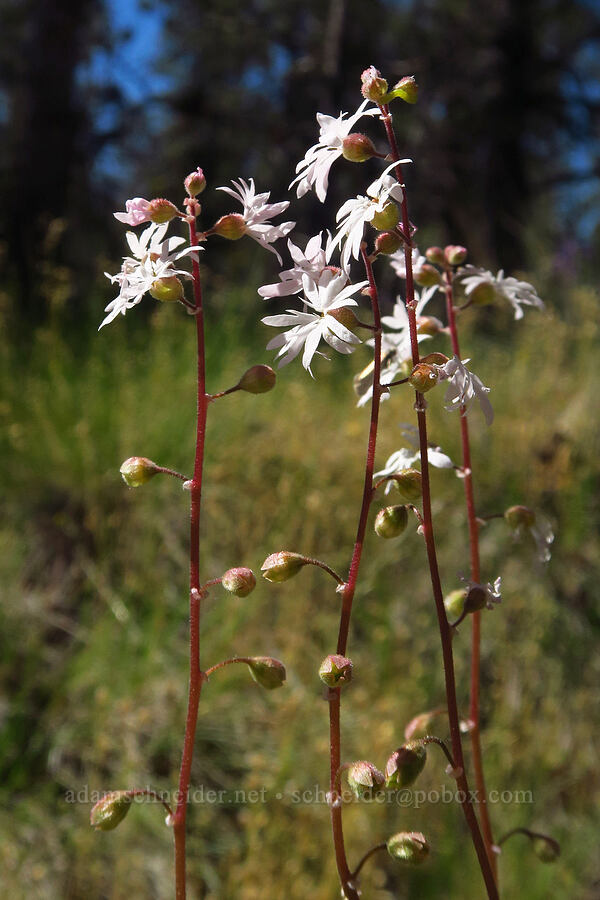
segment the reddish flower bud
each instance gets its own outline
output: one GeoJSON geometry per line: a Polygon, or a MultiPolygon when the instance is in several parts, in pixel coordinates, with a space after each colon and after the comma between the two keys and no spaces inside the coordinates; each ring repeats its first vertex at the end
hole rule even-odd
{"type": "Polygon", "coordinates": [[[385,783],[388,788],[398,789],[406,787],[413,783],[424,768],[427,756],[425,747],[417,740],[409,742],[393,752],[386,763],[385,772],[385,783]]]}
{"type": "Polygon", "coordinates": [[[300,554],[287,551],[279,551],[266,558],[261,568],[264,578],[274,583],[277,583],[285,581],[297,574],[304,565],[308,564],[309,560],[300,554]]]}
{"type": "Polygon", "coordinates": [[[272,690],[282,686],[286,679],[286,670],[284,665],[279,660],[269,657],[255,657],[246,660],[253,679],[260,685],[268,690],[272,690]]]}
{"type": "Polygon", "coordinates": [[[410,832],[402,832],[396,834],[389,838],[386,845],[389,854],[395,859],[412,864],[418,865],[426,860],[429,854],[429,845],[426,839],[422,833],[410,832]]]}
{"type": "Polygon", "coordinates": [[[336,654],[331,654],[324,659],[319,669],[319,677],[328,687],[339,687],[350,682],[352,678],[352,671],[353,667],[352,662],[349,658],[336,654]]]}
{"type": "Polygon", "coordinates": [[[350,766],[348,770],[348,783],[352,791],[357,799],[364,798],[370,798],[383,787],[385,780],[384,775],[373,765],[367,761],[357,761],[350,766]]]}
{"type": "Polygon", "coordinates": [[[246,224],[242,215],[236,213],[232,213],[222,216],[213,226],[212,231],[218,235],[228,240],[237,240],[242,238],[246,232],[246,224]]]}
{"type": "Polygon", "coordinates": [[[360,163],[364,162],[377,155],[377,151],[370,138],[364,134],[358,133],[351,133],[342,140],[342,154],[345,159],[351,162],[360,163]]]}
{"type": "Polygon", "coordinates": [[[178,215],[178,210],[176,206],[168,200],[163,198],[157,198],[150,201],[149,210],[149,217],[152,222],[156,224],[162,224],[170,221],[178,215]]]}
{"type": "Polygon", "coordinates": [[[225,572],[221,579],[222,586],[229,592],[240,597],[246,597],[253,591],[256,585],[256,579],[251,569],[244,567],[234,567],[225,572]]]}
{"type": "Polygon", "coordinates": [[[432,266],[425,263],[426,264],[421,265],[414,274],[414,279],[416,283],[423,287],[428,287],[441,284],[442,278],[438,270],[432,266]]]}
{"type": "Polygon", "coordinates": [[[462,264],[468,256],[468,252],[466,247],[458,245],[449,245],[445,247],[444,253],[447,263],[451,266],[457,266],[462,264]]]}
{"type": "Polygon", "coordinates": [[[432,246],[427,249],[425,253],[427,259],[432,263],[441,266],[445,267],[446,263],[446,257],[444,251],[441,247],[437,246],[432,246]]]}
{"type": "Polygon", "coordinates": [[[202,169],[199,166],[195,171],[191,172],[184,180],[184,185],[190,197],[194,197],[203,192],[206,187],[206,179],[202,169]]]}
{"type": "Polygon", "coordinates": [[[361,78],[362,85],[361,90],[363,97],[377,103],[381,103],[388,90],[388,84],[381,74],[373,65],[362,71],[361,78]]]}
{"type": "Polygon", "coordinates": [[[402,240],[396,232],[392,231],[386,231],[377,235],[375,242],[375,250],[379,253],[390,255],[396,252],[402,246],[402,240]]]}

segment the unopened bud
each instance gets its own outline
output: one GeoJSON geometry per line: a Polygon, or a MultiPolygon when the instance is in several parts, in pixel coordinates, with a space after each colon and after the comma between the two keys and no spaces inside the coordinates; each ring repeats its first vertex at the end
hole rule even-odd
{"type": "Polygon", "coordinates": [[[154,477],[160,470],[158,466],[152,461],[146,458],[140,457],[132,457],[124,461],[120,468],[120,472],[126,484],[130,487],[138,487],[144,485],[154,477]]]}
{"type": "Polygon", "coordinates": [[[377,155],[377,151],[373,143],[369,137],[361,133],[351,133],[344,138],[342,142],[342,154],[345,159],[351,162],[361,163],[366,161],[377,155]]]}
{"type": "Polygon", "coordinates": [[[444,251],[441,247],[437,246],[432,246],[427,249],[425,253],[426,258],[432,263],[441,266],[446,266],[446,259],[444,251]]]}
{"type": "Polygon", "coordinates": [[[452,266],[457,266],[462,264],[465,260],[467,258],[468,252],[466,247],[459,245],[449,245],[445,247],[444,254],[448,264],[452,266]]]}
{"type": "Polygon", "coordinates": [[[276,383],[276,374],[270,366],[260,364],[252,367],[246,371],[238,383],[237,387],[241,390],[254,394],[260,394],[265,393],[273,389],[276,383]]]}
{"type": "Polygon", "coordinates": [[[443,366],[450,361],[445,354],[438,352],[433,352],[426,355],[421,358],[421,363],[424,363],[428,365],[439,366],[443,366]]]}
{"type": "Polygon", "coordinates": [[[534,526],[536,519],[535,511],[525,506],[517,505],[507,509],[504,513],[504,518],[511,529],[516,529],[520,527],[530,528],[534,526]]]}
{"type": "Polygon", "coordinates": [[[439,333],[444,330],[444,325],[440,320],[432,316],[417,316],[417,332],[420,334],[426,334],[432,336],[439,333]]]}
{"type": "Polygon", "coordinates": [[[98,830],[107,831],[111,830],[117,827],[127,814],[130,808],[132,800],[132,795],[130,791],[115,791],[107,794],[94,805],[90,814],[90,824],[98,830]]]}
{"type": "Polygon", "coordinates": [[[435,387],[438,381],[438,373],[434,367],[425,363],[420,363],[414,367],[408,380],[415,390],[421,393],[424,393],[435,387]]]}
{"type": "Polygon", "coordinates": [[[168,222],[177,216],[179,211],[175,205],[168,200],[163,198],[157,198],[150,201],[149,212],[150,221],[156,224],[163,224],[168,222]]]}
{"type": "Polygon", "coordinates": [[[418,740],[409,742],[393,752],[386,763],[385,772],[385,783],[387,788],[398,789],[411,785],[417,778],[424,768],[427,756],[425,747],[418,740]]]}
{"type": "Polygon", "coordinates": [[[387,507],[380,510],[377,514],[374,525],[374,529],[377,535],[383,538],[389,539],[394,538],[402,534],[406,529],[408,522],[408,512],[406,506],[397,505],[387,507]]]}
{"type": "Polygon", "coordinates": [[[447,614],[450,619],[459,619],[464,610],[467,591],[464,589],[457,589],[450,592],[444,599],[444,604],[447,614]]]}
{"type": "Polygon", "coordinates": [[[394,476],[393,483],[399,492],[403,500],[410,502],[416,501],[421,498],[422,490],[422,479],[421,472],[413,468],[408,468],[401,471],[394,476]]]}
{"type": "Polygon", "coordinates": [[[386,845],[389,854],[395,859],[412,864],[419,864],[425,861],[428,857],[430,848],[426,839],[422,833],[412,832],[400,832],[389,838],[386,845]]]}
{"type": "Polygon", "coordinates": [[[225,572],[221,579],[222,586],[229,592],[239,597],[246,597],[253,591],[256,585],[256,579],[251,569],[244,567],[234,567],[225,572]]]}
{"type": "Polygon", "coordinates": [[[375,213],[369,223],[379,231],[387,232],[395,228],[399,221],[400,217],[400,211],[396,203],[389,199],[384,205],[383,209],[375,213]]]}
{"type": "Polygon", "coordinates": [[[286,679],[286,673],[285,666],[279,660],[269,657],[255,657],[246,660],[252,676],[257,683],[266,689],[271,690],[282,686],[286,679]]]}
{"type": "Polygon", "coordinates": [[[297,574],[304,565],[308,564],[309,560],[300,554],[287,551],[279,551],[267,557],[261,567],[261,571],[265,579],[274,583],[277,583],[285,581],[297,574]]]}
{"type": "Polygon", "coordinates": [[[355,314],[351,308],[347,307],[341,307],[326,313],[333,318],[349,330],[353,332],[362,327],[361,326],[355,314]]]}
{"type": "Polygon", "coordinates": [[[235,213],[222,216],[215,224],[212,229],[214,233],[228,240],[237,240],[243,237],[246,232],[246,224],[242,215],[235,213]]]}
{"type": "Polygon", "coordinates": [[[548,863],[554,862],[560,855],[560,846],[558,842],[548,836],[536,835],[532,840],[532,844],[534,852],[539,859],[543,862],[548,863]]]}
{"type": "Polygon", "coordinates": [[[370,798],[383,787],[385,780],[384,775],[373,765],[367,761],[358,761],[350,765],[347,775],[349,787],[357,799],[364,798],[370,798]]]}
{"type": "Polygon", "coordinates": [[[150,295],[155,299],[164,302],[177,302],[183,297],[184,293],[183,285],[177,276],[167,276],[158,279],[153,282],[149,290],[150,295]]]}
{"type": "Polygon", "coordinates": [[[362,85],[361,90],[363,97],[376,103],[380,103],[388,90],[388,84],[381,74],[373,65],[362,71],[361,78],[362,85]]]}
{"type": "Polygon", "coordinates": [[[405,739],[409,741],[414,738],[424,737],[430,733],[432,722],[444,711],[440,709],[424,712],[414,717],[407,725],[404,732],[405,739]]]}
{"type": "Polygon", "coordinates": [[[390,99],[398,97],[408,103],[413,104],[417,103],[418,87],[414,76],[406,76],[399,81],[392,89],[389,93],[390,99]]]}
{"type": "Polygon", "coordinates": [[[414,279],[416,283],[423,287],[428,287],[441,284],[442,278],[438,270],[432,266],[425,263],[426,264],[421,265],[414,274],[414,279]]]}
{"type": "Polygon", "coordinates": [[[203,192],[206,187],[206,179],[202,169],[199,167],[187,176],[184,181],[184,185],[190,197],[194,197],[203,192]]]}
{"type": "Polygon", "coordinates": [[[352,673],[353,665],[350,659],[337,654],[329,654],[323,661],[319,669],[319,677],[328,687],[339,687],[350,682],[352,678],[352,673]]]}
{"type": "Polygon", "coordinates": [[[475,584],[468,589],[464,600],[464,610],[468,613],[477,612],[485,607],[488,599],[487,593],[483,585],[475,584]]]}
{"type": "Polygon", "coordinates": [[[392,231],[386,231],[377,235],[375,242],[375,250],[379,253],[390,255],[396,252],[402,246],[402,240],[396,232],[392,231]]]}

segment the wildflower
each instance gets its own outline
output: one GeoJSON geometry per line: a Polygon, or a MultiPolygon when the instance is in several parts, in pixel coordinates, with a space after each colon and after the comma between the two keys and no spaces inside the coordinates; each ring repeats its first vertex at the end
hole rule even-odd
{"type": "Polygon", "coordinates": [[[266,285],[258,289],[259,295],[266,299],[292,295],[298,293],[302,290],[302,280],[304,275],[311,277],[316,282],[327,265],[325,251],[322,247],[323,232],[309,239],[304,252],[288,239],[288,247],[290,255],[295,265],[290,269],[281,272],[279,276],[280,280],[279,284],[266,285]]]}
{"type": "Polygon", "coordinates": [[[267,349],[281,348],[276,358],[281,358],[280,366],[285,365],[295,358],[304,347],[302,361],[303,365],[312,376],[311,361],[322,338],[338,352],[346,354],[352,353],[360,339],[333,315],[346,307],[358,305],[351,297],[369,283],[365,280],[357,284],[347,284],[348,276],[343,272],[337,272],[326,269],[316,284],[308,274],[303,276],[304,301],[315,312],[287,310],[287,314],[264,317],[262,322],[271,326],[292,326],[289,330],[279,335],[269,342],[267,349]]]}
{"type": "Polygon", "coordinates": [[[461,576],[459,579],[465,583],[467,592],[464,604],[464,609],[468,612],[474,612],[485,607],[489,609],[493,609],[495,604],[500,603],[502,599],[500,590],[501,586],[501,577],[499,577],[492,583],[482,584],[468,580],[461,576]]]}
{"type": "Polygon", "coordinates": [[[492,301],[496,298],[505,299],[510,303],[514,310],[514,318],[518,320],[523,317],[522,305],[534,306],[540,309],[544,309],[544,304],[531,284],[512,277],[505,277],[502,269],[495,276],[489,271],[469,265],[464,268],[460,276],[466,295],[476,301],[478,293],[492,301]]]}
{"type": "Polygon", "coordinates": [[[465,365],[469,360],[461,361],[456,355],[443,366],[439,367],[441,379],[449,379],[449,385],[445,397],[446,409],[453,410],[459,407],[464,415],[473,400],[477,399],[480,405],[488,426],[493,422],[493,410],[487,396],[491,388],[486,387],[476,375],[468,370],[465,365]]]}
{"type": "Polygon", "coordinates": [[[137,197],[126,201],[126,212],[118,212],[114,213],[114,217],[122,223],[134,226],[150,221],[151,203],[143,198],[137,197]]]}
{"type": "Polygon", "coordinates": [[[153,223],[140,234],[139,239],[134,232],[127,232],[126,237],[133,256],[124,258],[121,271],[115,275],[105,274],[111,282],[119,284],[120,290],[119,295],[104,309],[108,314],[101,324],[100,328],[114,320],[120,314],[125,314],[127,310],[138,304],[146,292],[150,291],[157,281],[180,275],[191,277],[188,271],[174,268],[174,263],[189,253],[199,252],[200,247],[187,247],[182,250],[176,251],[186,239],[180,237],[172,237],[165,241],[163,240],[169,224],[157,225],[153,223]]]}
{"type": "Polygon", "coordinates": [[[291,182],[289,189],[297,185],[297,198],[304,196],[310,189],[314,189],[320,201],[325,202],[328,186],[329,170],[334,162],[343,155],[343,143],[357,121],[364,115],[370,116],[378,114],[379,110],[375,108],[367,109],[369,100],[365,100],[354,114],[349,119],[345,119],[347,113],[341,112],[337,118],[320,113],[316,117],[320,128],[319,141],[307,150],[304,158],[296,165],[296,178],[291,182]]]}
{"type": "MultiPolygon", "coordinates": [[[[392,454],[387,460],[384,468],[374,474],[374,479],[379,479],[404,472],[420,460],[420,450],[404,447],[392,454]]],[[[439,447],[432,444],[428,446],[428,463],[437,468],[454,468],[454,463],[439,447]]],[[[409,443],[413,443],[413,426],[404,426],[403,434],[409,443]]],[[[388,493],[393,487],[393,481],[389,481],[384,492],[388,493]]]]}
{"type": "Polygon", "coordinates": [[[251,177],[248,183],[240,178],[238,182],[233,181],[234,189],[227,187],[216,188],[225,192],[242,203],[243,209],[242,217],[245,229],[245,233],[265,248],[276,255],[280,263],[283,263],[280,255],[271,245],[274,241],[287,235],[295,227],[295,222],[286,222],[275,225],[269,223],[269,219],[282,213],[289,207],[289,200],[273,204],[267,202],[270,196],[270,192],[256,194],[254,181],[251,177]]]}
{"type": "MultiPolygon", "coordinates": [[[[406,279],[406,265],[404,249],[400,249],[396,253],[389,255],[389,260],[398,278],[406,279]]],[[[427,263],[426,257],[422,256],[418,248],[414,246],[411,255],[413,276],[417,275],[422,267],[427,263]]]]}
{"type": "Polygon", "coordinates": [[[505,511],[504,516],[507,523],[512,530],[515,540],[520,539],[525,533],[529,533],[535,541],[538,553],[538,559],[542,562],[548,562],[551,557],[550,546],[554,540],[554,534],[549,520],[540,513],[523,506],[513,506],[505,511]]]}

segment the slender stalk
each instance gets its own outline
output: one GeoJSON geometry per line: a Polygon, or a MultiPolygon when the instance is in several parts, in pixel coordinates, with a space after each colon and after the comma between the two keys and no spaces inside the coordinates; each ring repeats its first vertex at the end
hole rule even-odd
{"type": "MultiPolygon", "coordinates": [[[[346,651],[353,600],[357,582],[369,510],[374,496],[373,477],[379,412],[382,389],[380,384],[381,362],[381,322],[377,289],[370,260],[363,248],[361,252],[367,275],[374,319],[374,353],[373,390],[362,502],[356,537],[347,581],[344,588],[337,647],[337,654],[345,655],[346,651]]],[[[351,884],[352,874],[349,868],[345,851],[342,822],[342,807],[337,788],[337,777],[341,762],[340,701],[340,689],[329,689],[330,731],[330,774],[331,820],[337,867],[344,894],[348,900],[358,900],[358,890],[351,884]]]]}
{"type": "MultiPolygon", "coordinates": [[[[437,557],[431,506],[426,409],[425,397],[420,393],[415,391],[415,404],[419,433],[422,485],[423,519],[422,529],[425,540],[431,580],[441,641],[448,713],[453,757],[459,774],[456,778],[462,810],[470,831],[489,899],[498,900],[498,893],[491,865],[472,804],[466,775],[460,730],[452,647],[452,633],[445,610],[437,557]]],[[[413,365],[417,365],[420,359],[418,346],[413,273],[412,268],[412,244],[406,243],[404,247],[406,276],[406,304],[411,342],[413,365]]],[[[400,157],[388,107],[381,106],[381,111],[393,159],[399,161],[400,157]]],[[[411,231],[406,194],[404,189],[401,206],[402,214],[402,228],[405,235],[410,235],[411,231]]],[[[399,183],[404,184],[402,168],[399,163],[395,168],[399,183]]]]}
{"type": "MultiPolygon", "coordinates": [[[[477,792],[478,808],[486,848],[495,879],[497,880],[497,857],[493,850],[494,842],[488,807],[480,735],[480,651],[481,611],[476,611],[472,616],[470,690],[470,739],[477,792]]],[[[479,527],[475,508],[468,418],[463,407],[460,411],[460,420],[462,451],[463,481],[467,513],[470,551],[471,580],[479,584],[480,579],[479,527]]],[[[450,272],[445,272],[447,316],[453,352],[460,359],[460,349],[454,304],[452,276],[450,272]]]]}
{"type": "MultiPolygon", "coordinates": [[[[200,557],[199,540],[202,479],[208,398],[206,392],[204,323],[199,267],[196,254],[192,254],[192,263],[197,341],[197,415],[195,460],[191,488],[190,521],[190,655],[188,705],[174,825],[176,887],[176,900],[186,900],[186,826],[187,804],[199,704],[203,680],[200,667],[199,646],[199,625],[202,594],[200,588],[200,557]]],[[[193,247],[198,244],[195,219],[190,216],[189,221],[190,242],[193,247]]]]}

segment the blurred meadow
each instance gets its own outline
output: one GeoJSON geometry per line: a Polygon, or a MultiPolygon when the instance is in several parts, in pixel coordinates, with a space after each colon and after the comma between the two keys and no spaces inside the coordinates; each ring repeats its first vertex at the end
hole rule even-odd
{"type": "MultiPolygon", "coordinates": [[[[1,9],[3,227],[0,308],[0,900],[116,900],[172,897],[172,837],[161,806],[140,802],[116,832],[96,833],[88,826],[92,793],[134,786],[172,792],[177,784],[187,698],[188,496],[176,481],[161,477],[135,492],[121,482],[119,465],[135,454],[188,473],[194,458],[195,334],[186,312],[145,298],[140,307],[96,334],[103,308],[114,295],[101,272],[118,270],[122,235],[109,214],[134,194],[181,199],[180,177],[207,160],[210,187],[250,175],[282,200],[296,161],[316,138],[314,112],[357,108],[359,71],[370,63],[425,84],[423,106],[398,111],[398,128],[414,161],[414,214],[427,243],[465,242],[475,265],[504,266],[535,284],[547,307],[516,322],[505,308],[468,309],[460,321],[462,350],[491,392],[496,419],[488,430],[478,409],[471,414],[477,512],[487,516],[521,502],[547,515],[557,533],[550,564],[537,563],[533,544],[514,542],[502,519],[492,519],[481,531],[484,581],[502,575],[503,603],[483,616],[482,725],[487,785],[501,798],[490,806],[495,836],[520,825],[548,833],[561,843],[561,857],[551,865],[538,861],[524,836],[507,842],[500,857],[500,882],[505,900],[596,900],[600,895],[598,724],[600,697],[600,514],[598,172],[582,177],[598,130],[598,10],[593,3],[493,2],[483,23],[474,2],[399,3],[233,2],[124,4],[119,19],[112,4],[86,0],[71,14],[68,3],[29,2],[1,9]],[[150,66],[130,49],[138,16],[147,45],[158,28],[162,58],[150,66]],[[448,45],[458,54],[455,87],[445,68],[448,45]],[[250,150],[236,139],[253,125],[250,150]],[[368,20],[376,9],[387,29],[368,20]]],[[[191,900],[331,900],[339,895],[325,795],[328,776],[328,713],[317,671],[337,636],[339,605],[324,572],[308,567],[287,584],[264,582],[245,600],[214,589],[202,617],[201,657],[204,668],[232,655],[273,655],[286,662],[288,681],[279,691],[263,692],[240,665],[215,673],[202,695],[192,781],[199,793],[187,819],[191,900]]],[[[357,408],[351,377],[368,362],[361,347],[352,357],[317,361],[313,382],[297,362],[280,371],[276,390],[261,397],[235,393],[210,407],[202,518],[201,568],[207,580],[238,564],[258,570],[266,555],[282,548],[321,558],[342,573],[347,571],[360,505],[369,411],[357,408]]],[[[377,539],[370,522],[348,646],[356,671],[343,703],[343,757],[372,760],[381,769],[413,715],[444,703],[439,637],[421,538],[411,529],[397,542],[377,539]]],[[[460,810],[448,802],[416,802],[407,805],[354,803],[344,817],[350,861],[397,830],[424,831],[433,847],[428,865],[407,870],[380,853],[362,871],[366,900],[481,897],[483,884],[460,810]]],[[[228,388],[254,363],[272,363],[258,286],[276,279],[276,261],[245,241],[205,254],[209,392],[228,388]]],[[[434,513],[444,591],[458,587],[469,566],[462,483],[451,471],[433,470],[434,513]]],[[[403,444],[400,424],[413,421],[412,398],[400,388],[383,404],[376,467],[403,444]]],[[[460,457],[458,421],[432,392],[429,435],[457,462],[460,457]]],[[[466,622],[454,641],[460,707],[467,712],[470,630],[466,622]]],[[[434,747],[414,791],[440,792],[453,786],[434,747]]],[[[289,209],[305,236],[325,226],[323,212],[308,200],[289,209]]],[[[349,196],[365,184],[341,171],[349,196]]],[[[427,347],[448,353],[446,338],[438,335],[427,347]]],[[[383,293],[388,314],[395,294],[383,293]]]]}

